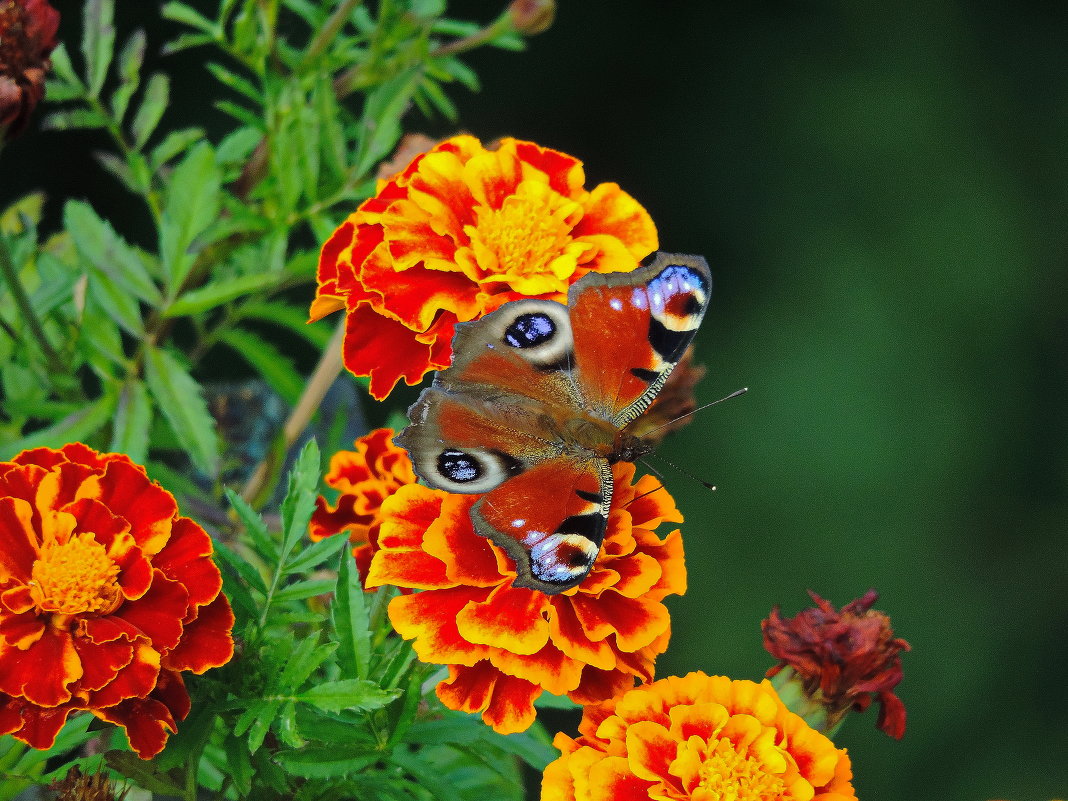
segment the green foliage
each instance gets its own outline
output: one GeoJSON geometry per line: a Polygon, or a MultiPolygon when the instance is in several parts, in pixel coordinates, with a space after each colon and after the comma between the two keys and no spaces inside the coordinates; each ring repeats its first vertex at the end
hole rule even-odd
{"type": "MultiPolygon", "coordinates": [[[[390,629],[385,611],[393,591],[364,592],[347,542],[340,535],[310,544],[307,533],[323,467],[314,441],[296,459],[277,521],[226,484],[225,444],[204,386],[205,363],[240,365],[263,380],[291,408],[309,391],[289,345],[327,349],[330,327],[306,324],[320,242],[374,189],[376,168],[392,152],[415,110],[452,119],[457,113],[445,90],[455,85],[477,90],[478,80],[459,55],[482,44],[510,47],[518,42],[505,15],[486,28],[445,18],[443,2],[398,0],[371,7],[352,0],[220,0],[214,13],[172,0],[160,10],[176,31],[164,54],[197,47],[212,101],[233,121],[230,130],[212,141],[201,127],[174,127],[172,82],[166,71],[147,72],[145,56],[161,47],[141,30],[121,34],[116,0],[88,0],[83,5],[81,42],[61,44],[53,53],[46,130],[96,129],[111,143],[93,156],[144,211],[148,234],[100,212],[107,200],[88,187],[83,197],[60,199],[62,230],[42,231],[43,195],[30,195],[0,213],[0,461],[34,446],[58,447],[72,440],[128,455],[183,500],[195,495],[199,505],[182,505],[183,513],[215,524],[216,554],[235,619],[236,656],[228,666],[186,680],[194,706],[158,758],[142,762],[88,714],[73,719],[46,753],[0,737],[0,799],[63,775],[73,765],[116,773],[149,793],[193,799],[201,788],[225,799],[469,799],[522,797],[520,763],[542,767],[550,755],[544,736],[497,737],[476,718],[444,710],[430,692],[429,670],[390,629]],[[75,749],[94,735],[107,741],[104,756],[79,757],[75,749]]],[[[274,492],[270,461],[285,449],[277,445],[261,464],[269,480],[257,500],[274,492]]]]}

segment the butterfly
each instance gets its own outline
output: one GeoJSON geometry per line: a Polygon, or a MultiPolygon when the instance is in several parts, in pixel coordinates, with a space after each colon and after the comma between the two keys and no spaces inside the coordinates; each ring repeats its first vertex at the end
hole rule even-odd
{"type": "Polygon", "coordinates": [[[653,447],[633,433],[634,424],[654,400],[696,334],[711,296],[711,273],[700,256],[658,253],[651,262],[628,273],[588,274],[571,286],[567,305],[549,300],[513,300],[485,317],[456,326],[453,365],[437,374],[409,411],[410,424],[393,440],[409,452],[416,474],[429,486],[455,493],[483,494],[469,512],[476,532],[502,547],[516,564],[516,585],[555,595],[581,583],[593,567],[606,531],[613,490],[612,463],[639,459],[653,447]]]}

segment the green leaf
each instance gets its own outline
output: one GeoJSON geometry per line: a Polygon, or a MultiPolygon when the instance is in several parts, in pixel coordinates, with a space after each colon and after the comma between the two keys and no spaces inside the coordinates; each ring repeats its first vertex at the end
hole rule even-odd
{"type": "Polygon", "coordinates": [[[393,762],[403,768],[414,777],[419,786],[427,790],[436,801],[465,801],[463,795],[437,770],[425,760],[402,749],[397,748],[392,755],[393,762]]]}
{"type": "Polygon", "coordinates": [[[189,151],[173,172],[161,219],[160,234],[160,255],[171,292],[177,293],[193,264],[194,256],[188,252],[195,238],[217,219],[220,207],[221,177],[211,146],[205,141],[189,151]]]}
{"type": "MultiPolygon", "coordinates": [[[[258,620],[259,609],[248,589],[251,580],[262,586],[262,580],[252,567],[222,543],[216,542],[214,546],[215,559],[230,569],[221,571],[223,576],[223,590],[236,612],[241,612],[237,619],[258,620]],[[241,581],[236,580],[239,576],[241,581]]],[[[262,588],[261,594],[266,594],[266,588],[262,588]]]]}
{"type": "Polygon", "coordinates": [[[214,420],[210,415],[200,386],[169,352],[147,344],[144,354],[145,375],[149,389],[182,446],[187,452],[194,466],[208,476],[215,476],[218,468],[219,452],[214,420]]]}
{"type": "Polygon", "coordinates": [[[114,413],[117,402],[117,392],[111,391],[91,402],[78,411],[47,427],[36,431],[19,439],[0,444],[0,458],[6,461],[23,450],[44,446],[56,448],[71,442],[84,442],[106,425],[114,413]]]}
{"type": "Polygon", "coordinates": [[[334,581],[330,579],[309,579],[290,584],[276,591],[274,595],[274,600],[279,603],[305,600],[309,598],[330,593],[334,587],[334,581]]]}
{"type": "Polygon", "coordinates": [[[205,66],[220,83],[251,100],[258,105],[263,105],[264,101],[262,92],[246,78],[215,62],[208,62],[205,66]]]}
{"type": "Polygon", "coordinates": [[[416,89],[423,78],[419,68],[412,68],[375,88],[368,96],[361,122],[361,134],[355,158],[357,175],[363,175],[390,153],[400,136],[401,129],[400,122],[416,89]]]}
{"type": "Polygon", "coordinates": [[[277,286],[282,276],[276,273],[258,273],[215,281],[193,290],[184,293],[164,310],[164,317],[170,318],[197,314],[248,294],[277,286]]]}
{"type": "Polygon", "coordinates": [[[206,33],[217,34],[217,25],[190,6],[175,0],[164,4],[160,10],[160,14],[167,19],[179,22],[206,33]]]}
{"type": "Polygon", "coordinates": [[[120,288],[153,306],[161,302],[161,295],[138,252],[114,231],[110,223],[100,218],[87,203],[71,199],[64,207],[64,223],[78,250],[92,268],[120,288]]]}
{"type": "MultiPolygon", "coordinates": [[[[243,498],[227,486],[224,491],[234,510],[243,524],[253,546],[258,554],[271,564],[278,564],[278,549],[279,545],[271,535],[263,519],[243,498]]],[[[267,592],[264,586],[262,591],[267,592]]]]}
{"type": "Polygon", "coordinates": [[[278,713],[276,730],[281,740],[284,744],[294,748],[301,748],[307,743],[299,734],[296,724],[296,717],[295,713],[296,705],[292,700],[284,704],[278,713]]]}
{"type": "Polygon", "coordinates": [[[248,797],[251,792],[251,788],[254,772],[249,753],[243,742],[233,734],[227,734],[224,744],[224,751],[229,769],[228,776],[231,780],[240,797],[248,797]]]}
{"type": "Polygon", "coordinates": [[[152,172],[156,171],[171,159],[187,150],[190,146],[205,138],[205,131],[201,128],[185,128],[168,133],[162,142],[152,149],[149,162],[152,172]]]}
{"type": "Polygon", "coordinates": [[[89,92],[92,97],[98,97],[105,81],[113,54],[115,37],[114,18],[114,0],[86,0],[83,10],[83,24],[82,53],[85,60],[89,92]]]}
{"type": "Polygon", "coordinates": [[[308,323],[308,310],[306,306],[297,307],[278,301],[265,301],[246,302],[241,308],[242,317],[280,326],[302,337],[318,349],[325,348],[332,335],[332,328],[322,324],[308,323]]]}
{"type": "Polygon", "coordinates": [[[331,607],[331,619],[339,646],[338,659],[343,675],[366,679],[369,675],[371,648],[369,619],[365,603],[364,593],[354,559],[347,549],[341,556],[334,597],[331,607]]]}
{"type": "Polygon", "coordinates": [[[42,121],[42,130],[64,130],[105,128],[108,124],[107,118],[95,110],[89,109],[78,108],[74,109],[55,111],[47,115],[42,121]]]}
{"type": "Polygon", "coordinates": [[[165,56],[177,53],[183,50],[207,44],[211,44],[217,41],[218,37],[209,34],[195,33],[183,33],[163,46],[161,54],[165,56]]]}
{"type": "Polygon", "coordinates": [[[153,762],[140,760],[133,752],[113,750],[103,754],[108,767],[129,778],[140,787],[150,792],[170,796],[185,797],[184,771],[177,767],[165,773],[158,769],[153,762]]]}
{"type": "Polygon", "coordinates": [[[333,746],[319,746],[278,752],[273,759],[286,771],[294,775],[310,779],[322,779],[339,778],[362,771],[379,760],[381,755],[377,753],[355,752],[348,753],[333,746]]]}
{"type": "Polygon", "coordinates": [[[274,347],[253,334],[237,328],[223,331],[219,341],[232,349],[258,371],[276,393],[291,407],[295,407],[304,389],[305,379],[297,373],[290,360],[274,347]]]}
{"type": "Polygon", "coordinates": [[[360,679],[346,679],[336,681],[319,683],[298,695],[296,699],[328,712],[339,712],[345,709],[354,709],[369,710],[383,708],[401,695],[399,690],[384,690],[374,682],[360,679]]]}
{"type": "Polygon", "coordinates": [[[280,555],[281,563],[285,563],[296,544],[306,536],[310,519],[314,510],[321,463],[320,453],[316,442],[313,438],[303,448],[290,474],[287,493],[281,507],[283,527],[283,539],[280,555]]]}
{"type": "Polygon", "coordinates": [[[84,87],[81,82],[75,71],[68,52],[65,43],[61,42],[52,52],[50,57],[53,73],[67,85],[74,88],[80,89],[84,95],[84,87]]]}
{"type": "Polygon", "coordinates": [[[152,405],[147,389],[143,383],[137,380],[132,380],[123,387],[119,397],[109,451],[124,453],[138,464],[143,463],[147,455],[149,443],[149,434],[152,415],[152,405]]]}
{"type": "Polygon", "coordinates": [[[119,61],[120,84],[113,94],[111,100],[111,107],[115,119],[121,122],[126,112],[129,102],[139,85],[140,81],[140,72],[143,62],[146,46],[146,36],[144,30],[138,29],[130,37],[120,53],[119,61]]]}
{"type": "Polygon", "coordinates": [[[299,700],[303,697],[295,694],[295,690],[304,684],[313,671],[331,657],[338,646],[334,643],[318,644],[315,638],[306,638],[293,647],[291,642],[277,643],[279,650],[284,650],[285,667],[274,685],[280,695],[286,698],[295,698],[299,700]]]}
{"type": "Polygon", "coordinates": [[[169,77],[162,73],[154,73],[149,80],[142,98],[131,125],[131,131],[134,137],[135,147],[139,150],[144,146],[155,129],[168,105],[170,85],[169,77]]]}
{"type": "MultiPolygon", "coordinates": [[[[348,538],[342,534],[337,534],[326,537],[318,542],[312,543],[287,561],[284,567],[286,574],[302,574],[332,558],[348,543],[348,538]]],[[[331,581],[327,592],[332,591],[334,582],[331,581]]]]}

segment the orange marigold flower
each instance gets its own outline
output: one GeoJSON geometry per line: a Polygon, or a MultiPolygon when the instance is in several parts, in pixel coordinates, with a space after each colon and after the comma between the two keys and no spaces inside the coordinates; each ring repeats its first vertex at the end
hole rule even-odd
{"type": "Polygon", "coordinates": [[[632,689],[620,697],[585,709],[577,740],[559,732],[553,743],[563,754],[545,769],[541,801],[664,801],[732,799],[736,801],[842,801],[855,798],[849,757],[828,739],[786,708],[768,681],[758,683],[695,672],[682,677],[671,677],[632,689]]]}
{"type": "Polygon", "coordinates": [[[527,296],[565,301],[567,288],[588,272],[630,271],[658,246],[655,228],[647,212],[615,183],[604,183],[587,192],[581,162],[568,155],[523,140],[505,139],[492,151],[470,136],[455,136],[418,156],[401,173],[380,185],[377,195],[361,204],[324,244],[319,261],[317,294],[310,311],[313,321],[342,308],[347,311],[343,361],[353,374],[371,377],[370,393],[382,400],[402,378],[413,386],[429,371],[444,369],[451,363],[451,344],[455,323],[476,319],[507,302],[527,296]]]}
{"type": "Polygon", "coordinates": [[[770,677],[788,668],[776,681],[780,687],[794,679],[800,682],[804,700],[826,719],[820,727],[828,730],[838,723],[851,707],[862,712],[876,697],[880,704],[879,728],[898,740],[905,732],[906,708],[893,690],[903,677],[900,652],[909,650],[910,646],[904,639],[894,637],[889,618],[885,614],[870,609],[878,598],[876,590],[870,590],[862,598],[854,600],[838,611],[828,602],[813,592],[808,592],[817,606],[803,610],[794,618],[783,618],[777,606],[762,624],[765,648],[781,662],[766,673],[770,677]]]}
{"type": "Polygon", "coordinates": [[[354,546],[353,552],[362,577],[366,577],[382,514],[382,503],[404,485],[415,484],[416,478],[407,452],[391,442],[395,432],[389,428],[379,428],[355,441],[356,451],[339,451],[332,456],[330,470],[325,478],[327,485],[339,490],[340,494],[333,508],[322,496],[318,496],[309,529],[310,538],[316,542],[327,536],[345,532],[354,546]]]}
{"type": "Polygon", "coordinates": [[[11,462],[0,463],[0,729],[36,748],[48,748],[71,713],[86,710],[103,720],[124,727],[133,750],[146,759],[158,753],[189,710],[190,702],[181,671],[200,673],[228,662],[234,652],[231,631],[234,620],[206,532],[190,518],[179,516],[174,497],[147,477],[144,470],[123,454],[101,454],[77,442],[57,450],[41,448],[23,452],[11,462]]]}
{"type": "Polygon", "coordinates": [[[449,676],[436,687],[438,696],[449,708],[482,714],[485,721],[500,733],[523,731],[535,718],[533,702],[543,690],[583,703],[599,702],[633,686],[635,680],[652,681],[655,658],[667,648],[671,622],[663,598],[685,592],[686,579],[681,536],[677,529],[661,539],[654,531],[662,523],[683,521],[670,495],[647,475],[633,483],[634,465],[620,462],[613,467],[616,488],[605,539],[593,570],[581,585],[556,596],[512,586],[517,571],[503,550],[474,531],[469,512],[479,495],[454,495],[415,484],[404,486],[382,504],[382,520],[367,586],[389,584],[423,591],[391,600],[389,616],[399,634],[413,640],[416,654],[425,662],[449,665],[449,676]]]}

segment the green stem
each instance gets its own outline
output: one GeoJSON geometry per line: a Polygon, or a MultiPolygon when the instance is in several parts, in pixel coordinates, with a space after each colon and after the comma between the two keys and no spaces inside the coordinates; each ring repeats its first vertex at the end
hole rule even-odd
{"type": "Polygon", "coordinates": [[[468,51],[480,46],[502,34],[510,32],[514,29],[511,16],[508,11],[490,25],[466,37],[458,39],[436,48],[431,53],[432,57],[438,58],[468,51]]]}
{"type": "Polygon", "coordinates": [[[11,289],[15,302],[23,316],[28,327],[38,343],[49,364],[49,369],[58,373],[66,372],[67,368],[49,341],[39,318],[22,283],[17,271],[12,261],[5,242],[0,238],[0,270],[11,289]]]}
{"type": "Polygon", "coordinates": [[[336,34],[348,19],[355,8],[360,4],[362,0],[344,0],[333,13],[311,42],[301,62],[301,68],[305,67],[318,57],[334,39],[336,34]]]}

